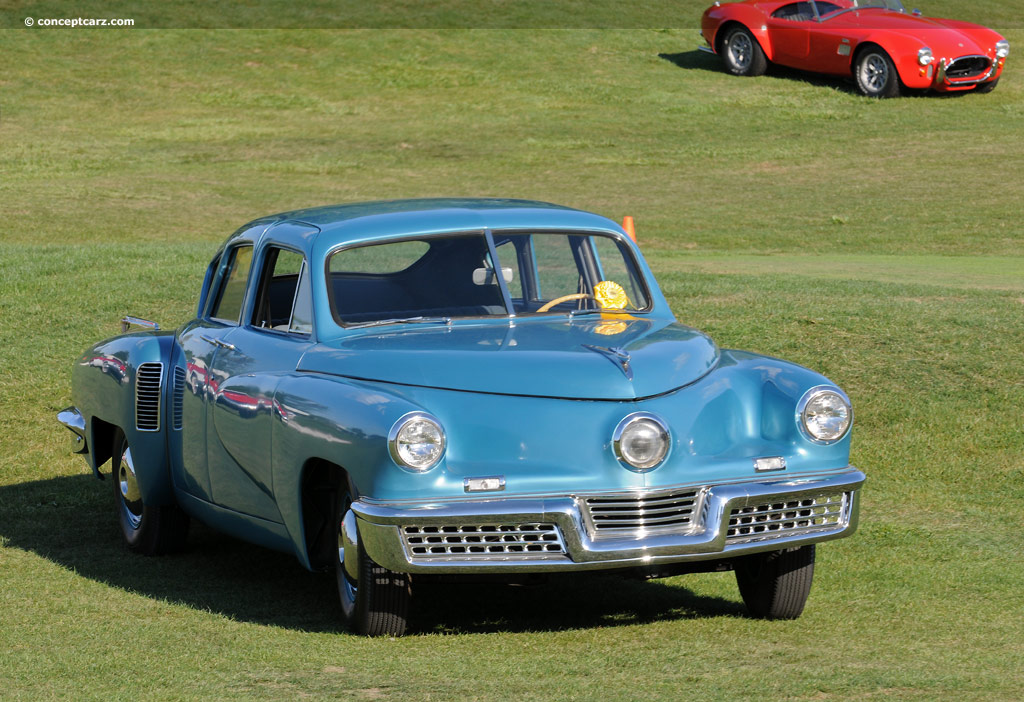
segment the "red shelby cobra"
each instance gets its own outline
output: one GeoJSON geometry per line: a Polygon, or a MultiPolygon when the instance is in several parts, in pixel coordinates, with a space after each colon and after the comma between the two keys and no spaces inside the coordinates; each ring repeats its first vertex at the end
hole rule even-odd
{"type": "Polygon", "coordinates": [[[895,97],[903,88],[987,92],[997,85],[1010,45],[1000,34],[980,25],[954,20],[922,17],[918,11],[907,13],[899,0],[746,0],[724,4],[717,2],[703,14],[701,34],[709,46],[700,48],[721,55],[729,72],[750,77],[764,73],[769,62],[819,73],[854,77],[862,94],[872,97],[895,97]]]}

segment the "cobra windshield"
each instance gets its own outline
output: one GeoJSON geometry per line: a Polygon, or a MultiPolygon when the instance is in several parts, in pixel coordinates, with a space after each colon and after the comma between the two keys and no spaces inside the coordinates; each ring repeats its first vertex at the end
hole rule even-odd
{"type": "Polygon", "coordinates": [[[462,318],[578,313],[582,311],[635,312],[649,310],[650,299],[633,254],[625,243],[609,235],[591,233],[535,232],[480,232],[439,235],[344,248],[333,253],[328,260],[328,292],[335,321],[345,327],[389,320],[445,321],[462,318]]]}

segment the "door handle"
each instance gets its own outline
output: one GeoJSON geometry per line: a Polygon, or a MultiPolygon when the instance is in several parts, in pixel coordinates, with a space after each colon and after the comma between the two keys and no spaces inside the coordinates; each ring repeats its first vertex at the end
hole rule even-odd
{"type": "Polygon", "coordinates": [[[236,350],[234,345],[223,341],[219,339],[209,337],[205,335],[200,335],[201,339],[209,343],[225,349],[232,350],[232,351],[236,350]]]}

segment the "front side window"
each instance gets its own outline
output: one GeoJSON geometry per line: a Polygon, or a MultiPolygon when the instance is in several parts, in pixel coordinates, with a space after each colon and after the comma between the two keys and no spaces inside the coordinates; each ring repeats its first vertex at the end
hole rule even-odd
{"type": "Polygon", "coordinates": [[[609,236],[583,233],[557,233],[494,232],[445,235],[341,249],[332,254],[327,263],[328,293],[336,323],[346,325],[421,317],[430,318],[501,317],[509,315],[556,314],[587,310],[644,311],[650,308],[649,296],[632,253],[625,244],[609,236]],[[506,294],[511,301],[511,310],[505,304],[506,294]],[[492,245],[499,261],[492,259],[492,245]]]}
{"type": "Polygon", "coordinates": [[[230,253],[227,267],[221,279],[221,283],[214,303],[211,310],[211,317],[220,321],[236,324],[240,322],[241,313],[249,278],[253,249],[252,245],[245,245],[234,248],[230,253]]]}

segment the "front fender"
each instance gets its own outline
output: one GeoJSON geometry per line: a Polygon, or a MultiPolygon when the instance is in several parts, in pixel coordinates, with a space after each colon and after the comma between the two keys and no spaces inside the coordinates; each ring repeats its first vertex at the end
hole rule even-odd
{"type": "Polygon", "coordinates": [[[738,3],[732,3],[710,8],[705,14],[702,23],[702,33],[715,53],[720,53],[722,39],[732,24],[739,24],[747,28],[757,40],[769,61],[774,61],[774,53],[769,34],[766,28],[766,18],[763,12],[755,7],[738,3]]]}
{"type": "Polygon", "coordinates": [[[166,436],[171,400],[169,376],[170,370],[169,358],[173,344],[173,332],[142,331],[118,336],[98,343],[86,350],[77,360],[72,371],[72,400],[84,419],[88,448],[86,459],[95,476],[101,478],[100,468],[115,450],[111,428],[121,429],[132,448],[141,495],[147,504],[170,504],[174,501],[167,460],[166,436]],[[143,401],[147,403],[141,416],[137,416],[137,406],[140,369],[146,379],[143,383],[143,401]]]}
{"type": "Polygon", "coordinates": [[[434,479],[430,474],[416,475],[402,471],[391,460],[387,451],[387,434],[394,422],[403,415],[423,408],[372,385],[335,376],[299,372],[282,376],[273,401],[272,441],[272,471],[275,500],[298,557],[308,567],[303,521],[302,488],[303,468],[313,460],[323,460],[343,467],[359,494],[374,494],[381,476],[398,471],[410,481],[434,479]]]}

